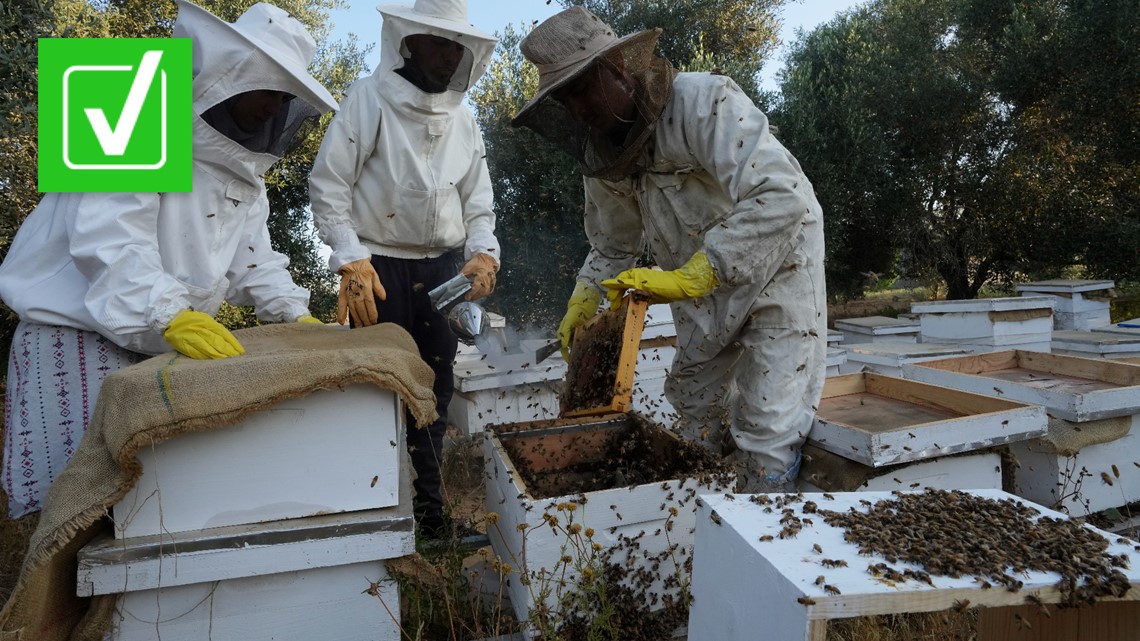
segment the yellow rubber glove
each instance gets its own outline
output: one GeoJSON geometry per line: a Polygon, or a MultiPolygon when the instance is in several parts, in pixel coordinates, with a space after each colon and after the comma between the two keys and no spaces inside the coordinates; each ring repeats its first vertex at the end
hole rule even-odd
{"type": "Polygon", "coordinates": [[[323,322],[310,314],[306,314],[297,318],[294,322],[303,323],[323,324],[323,322]]]}
{"type": "Polygon", "coordinates": [[[168,326],[163,335],[165,340],[177,351],[189,357],[197,359],[217,359],[244,354],[244,349],[233,334],[208,314],[187,309],[179,313],[168,326]]]}
{"type": "Polygon", "coordinates": [[[561,351],[564,358],[569,362],[569,350],[575,329],[594,316],[597,312],[600,302],[601,294],[598,289],[580,280],[576,285],[573,293],[568,302],[567,311],[560,324],[557,334],[562,346],[561,351]]]}
{"type": "Polygon", "coordinates": [[[472,287],[465,297],[466,301],[474,301],[489,295],[493,292],[496,281],[496,274],[500,266],[491,255],[483,253],[476,253],[461,269],[462,274],[472,279],[472,287]]]}
{"type": "Polygon", "coordinates": [[[348,263],[339,269],[341,280],[338,301],[337,317],[338,323],[345,324],[351,311],[354,326],[361,327],[374,325],[378,319],[376,300],[386,300],[386,292],[369,258],[365,258],[348,263]]]}
{"type": "Polygon", "coordinates": [[[629,289],[645,291],[651,295],[650,303],[664,303],[697,298],[705,295],[720,284],[712,266],[704,252],[697,252],[686,264],[675,270],[665,271],[649,268],[635,268],[624,271],[614,278],[602,281],[601,285],[609,289],[608,297],[612,308],[616,309],[620,303],[623,292],[629,289]]]}

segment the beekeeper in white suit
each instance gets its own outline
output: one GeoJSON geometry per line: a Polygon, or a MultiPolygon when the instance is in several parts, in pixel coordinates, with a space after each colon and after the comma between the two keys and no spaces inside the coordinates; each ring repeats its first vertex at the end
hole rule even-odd
{"type": "Polygon", "coordinates": [[[319,322],[308,313],[308,292],[291,282],[286,257],[272,250],[266,224],[269,210],[262,174],[287,151],[297,130],[308,120],[337,106],[328,91],[307,72],[316,44],[302,24],[275,6],[257,3],[230,25],[197,6],[181,0],[173,36],[193,38],[193,192],[184,193],[47,193],[20,228],[0,269],[0,298],[20,316],[9,359],[2,481],[13,518],[38,510],[50,484],[70,459],[87,425],[103,379],[110,372],[171,348],[191,358],[221,358],[244,353],[237,339],[212,317],[223,300],[238,305],[253,305],[260,320],[275,322],[319,322]]]}
{"type": "Polygon", "coordinates": [[[310,194],[315,225],[322,240],[333,248],[329,266],[341,275],[338,315],[341,323],[350,317],[355,328],[381,322],[396,322],[411,333],[424,360],[434,369],[438,420],[424,430],[415,428],[410,420],[407,439],[414,471],[415,513],[423,533],[434,538],[445,533],[439,461],[454,382],[452,367],[458,343],[444,316],[433,310],[427,292],[461,272],[474,279],[468,301],[491,294],[499,266],[499,244],[494,234],[495,215],[483,140],[470,109],[463,103],[464,95],[486,70],[497,40],[468,25],[466,0],[417,0],[414,5],[383,5],[378,8],[383,17],[380,64],[376,72],[352,85],[329,127],[311,173],[310,194]]]}
{"type": "Polygon", "coordinates": [[[679,73],[653,52],[660,30],[652,29],[621,38],[589,11],[573,6],[541,23],[519,45],[524,56],[539,68],[539,89],[512,121],[542,134],[577,159],[586,178],[585,229],[591,246],[559,330],[564,346],[570,347],[573,330],[595,314],[604,290],[616,301],[627,288],[648,291],[656,302],[670,302],[677,329],[677,351],[664,392],[679,414],[681,433],[734,461],[745,491],[789,490],[798,472],[801,446],[811,426],[825,373],[826,317],[822,215],[811,185],[795,159],[771,134],[766,117],[729,77],[705,73],[679,73]],[[632,268],[646,244],[660,269],[632,268]]]}

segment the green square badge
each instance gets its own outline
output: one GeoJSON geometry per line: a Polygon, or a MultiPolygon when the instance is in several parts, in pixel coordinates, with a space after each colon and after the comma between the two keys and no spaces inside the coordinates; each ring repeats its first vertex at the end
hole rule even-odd
{"type": "Polygon", "coordinates": [[[192,191],[192,49],[190,39],[71,39],[39,39],[38,98],[39,140],[38,187],[41,192],[183,192],[192,191]]]}

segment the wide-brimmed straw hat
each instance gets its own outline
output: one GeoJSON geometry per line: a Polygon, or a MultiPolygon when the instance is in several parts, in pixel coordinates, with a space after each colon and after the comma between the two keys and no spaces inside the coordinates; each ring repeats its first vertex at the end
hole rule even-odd
{"type": "MultiPolygon", "coordinates": [[[[185,35],[198,40],[203,47],[218,46],[235,40],[258,49],[295,79],[303,90],[297,95],[318,110],[325,111],[336,109],[337,103],[329,91],[307,71],[317,45],[302,23],[280,8],[266,3],[255,3],[232,24],[222,20],[205,9],[186,0],[177,0],[179,10],[175,36],[185,35]]],[[[195,68],[194,72],[196,76],[201,69],[195,68]]]]}
{"type": "Polygon", "coordinates": [[[661,29],[650,29],[618,38],[613,30],[595,15],[582,7],[576,6],[567,9],[549,18],[538,26],[520,42],[520,50],[526,59],[537,67],[539,74],[539,86],[533,98],[524,105],[514,117],[514,122],[524,119],[528,112],[559,88],[572,81],[588,69],[597,60],[613,52],[636,46],[651,50],[660,34],[661,29]]]}

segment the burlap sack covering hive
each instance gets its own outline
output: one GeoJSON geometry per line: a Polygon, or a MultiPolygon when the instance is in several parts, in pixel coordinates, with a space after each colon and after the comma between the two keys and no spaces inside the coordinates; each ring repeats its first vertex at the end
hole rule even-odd
{"type": "Polygon", "coordinates": [[[353,330],[305,323],[259,326],[234,333],[247,351],[242,356],[220,360],[195,360],[169,352],[112,374],[105,380],[91,423],[73,459],[49,489],[37,529],[33,533],[16,588],[0,614],[0,639],[7,641],[100,639],[109,628],[114,597],[76,598],[76,552],[110,523],[103,518],[137,481],[143,471],[135,455],[140,449],[184,433],[226,427],[284,400],[305,396],[312,391],[368,382],[400,394],[420,426],[436,419],[432,370],[422,361],[411,337],[397,325],[385,324],[353,330]]]}

